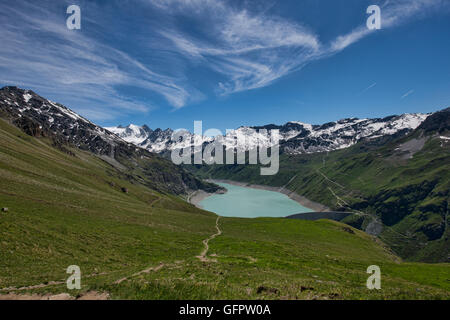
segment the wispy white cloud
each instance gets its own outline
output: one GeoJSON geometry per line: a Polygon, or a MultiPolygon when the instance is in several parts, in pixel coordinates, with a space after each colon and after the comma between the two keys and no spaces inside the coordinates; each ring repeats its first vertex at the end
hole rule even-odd
{"type": "MultiPolygon", "coordinates": [[[[153,108],[154,102],[122,95],[120,90],[123,86],[136,88],[161,95],[175,110],[204,98],[207,93],[196,89],[188,68],[184,69],[184,63],[203,66],[217,74],[216,93],[223,95],[265,87],[285,76],[300,69],[311,61],[328,57],[341,51],[371,34],[362,18],[360,26],[325,43],[317,33],[301,23],[247,7],[248,2],[232,3],[225,0],[139,0],[139,5],[146,5],[146,9],[156,11],[162,17],[160,23],[153,24],[145,34],[139,34],[141,46],[138,52],[110,42],[102,42],[103,37],[90,37],[84,32],[69,31],[65,26],[64,16],[51,11],[43,5],[28,1],[21,1],[19,6],[12,6],[4,2],[0,2],[1,31],[0,36],[0,72],[3,83],[17,84],[38,89],[44,93],[55,92],[69,103],[96,119],[118,116],[122,113],[147,112],[153,108]],[[187,29],[179,26],[178,18],[188,21],[196,27],[187,29]],[[145,61],[141,57],[152,57],[145,61]],[[160,56],[152,56],[158,52],[160,56]]],[[[382,4],[382,29],[390,28],[448,5],[448,0],[390,0],[382,4]]],[[[124,5],[119,0],[110,3],[124,5]]],[[[95,21],[83,20],[88,23],[98,23],[95,21]]],[[[376,83],[363,90],[370,90],[376,83]]],[[[115,36],[126,38],[126,34],[115,36]]]]}
{"type": "Polygon", "coordinates": [[[121,95],[117,88],[121,86],[131,86],[151,91],[160,94],[175,108],[180,108],[186,105],[193,97],[198,98],[199,94],[172,76],[163,75],[153,71],[136,59],[124,52],[87,36],[81,31],[70,31],[65,26],[64,16],[56,14],[30,2],[23,2],[20,9],[5,3],[0,3],[0,14],[2,31],[0,35],[0,70],[4,84],[16,84],[21,83],[24,87],[36,89],[43,93],[53,93],[57,96],[64,97],[64,102],[73,104],[80,109],[86,110],[91,109],[90,114],[101,120],[122,113],[148,112],[154,105],[148,101],[144,102],[121,95]]]}
{"type": "MultiPolygon", "coordinates": [[[[382,5],[381,12],[381,25],[382,29],[387,29],[404,23],[413,17],[426,15],[431,11],[436,10],[449,4],[444,2],[444,0],[398,0],[396,1],[387,1],[382,5]]],[[[338,52],[342,50],[372,33],[377,32],[374,30],[369,30],[365,25],[361,25],[347,34],[342,35],[337,37],[332,43],[329,50],[332,52],[338,52]]]]}
{"type": "Polygon", "coordinates": [[[399,98],[402,99],[403,99],[414,93],[414,90],[410,90],[404,94],[399,98]]]}
{"type": "Polygon", "coordinates": [[[175,0],[164,1],[154,0],[153,4],[168,14],[187,16],[196,19],[206,26],[202,33],[194,36],[176,28],[163,30],[161,34],[173,42],[174,50],[195,60],[201,60],[226,78],[218,84],[218,93],[225,94],[264,87],[291,71],[320,52],[321,44],[316,34],[298,23],[277,17],[251,13],[246,8],[236,9],[228,5],[226,1],[202,0],[179,1],[175,0]]]}
{"type": "Polygon", "coordinates": [[[378,84],[376,82],[367,87],[364,91],[366,91],[376,86],[378,84]]]}
{"type": "Polygon", "coordinates": [[[364,94],[366,92],[377,85],[376,81],[375,83],[374,83],[370,85],[360,92],[360,95],[364,94]]]}
{"type": "MultiPolygon", "coordinates": [[[[174,46],[173,50],[195,61],[200,61],[226,78],[218,83],[218,93],[226,94],[259,88],[269,85],[278,79],[298,70],[311,61],[331,56],[343,50],[374,32],[368,29],[365,24],[365,19],[361,20],[361,25],[348,33],[338,36],[329,43],[322,43],[318,35],[306,27],[296,22],[273,16],[268,16],[264,13],[251,13],[245,8],[238,9],[227,4],[229,2],[216,0],[146,0],[165,12],[175,16],[187,16],[192,19],[202,20],[205,25],[204,34],[193,36],[175,27],[163,30],[160,34],[172,41],[174,46]]],[[[444,0],[399,0],[395,1],[386,1],[382,6],[382,28],[386,29],[403,23],[416,16],[424,15],[445,5],[444,0]]]]}
{"type": "Polygon", "coordinates": [[[370,30],[365,26],[361,26],[347,34],[338,36],[331,44],[330,48],[328,50],[332,53],[338,52],[342,50],[365,37],[374,31],[370,30]]]}

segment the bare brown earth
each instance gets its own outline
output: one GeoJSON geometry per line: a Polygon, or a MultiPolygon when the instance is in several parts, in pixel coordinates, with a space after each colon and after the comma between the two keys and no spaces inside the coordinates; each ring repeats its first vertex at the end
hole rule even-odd
{"type": "MultiPolygon", "coordinates": [[[[40,283],[42,284],[28,286],[20,287],[16,287],[0,288],[0,292],[4,291],[8,292],[15,291],[20,291],[38,289],[47,287],[51,286],[60,285],[65,283],[67,282],[62,280],[60,281],[51,281],[44,283],[40,283]]],[[[89,278],[104,275],[108,273],[95,273],[90,275],[84,276],[84,278],[89,278]]],[[[0,295],[1,298],[3,296],[1,295],[0,295]]]]}
{"type": "Polygon", "coordinates": [[[214,194],[212,193],[208,193],[202,190],[198,190],[200,191],[196,191],[189,196],[188,201],[190,203],[194,205],[198,208],[203,209],[201,205],[199,203],[206,198],[214,194]]]}
{"type": "Polygon", "coordinates": [[[219,236],[223,233],[222,232],[219,226],[219,223],[220,217],[217,217],[216,224],[217,233],[216,233],[212,235],[208,238],[204,240],[203,241],[204,246],[205,246],[203,251],[201,252],[200,256],[197,256],[197,258],[203,262],[208,262],[212,261],[213,262],[217,262],[215,261],[217,260],[213,259],[212,260],[207,257],[207,255],[209,248],[209,241],[210,241],[219,236]]]}
{"type": "Polygon", "coordinates": [[[67,293],[63,293],[55,295],[48,294],[42,295],[35,294],[29,295],[24,295],[13,293],[2,295],[0,295],[0,300],[108,300],[110,294],[106,293],[102,293],[94,291],[90,291],[78,297],[74,297],[67,293]]]}
{"type": "Polygon", "coordinates": [[[139,276],[140,275],[149,273],[153,271],[156,272],[160,270],[167,265],[163,264],[165,263],[161,263],[161,264],[155,267],[150,267],[145,269],[141,271],[136,273],[129,277],[125,277],[120,279],[113,283],[118,284],[119,284],[130,279],[130,278],[139,276]]]}

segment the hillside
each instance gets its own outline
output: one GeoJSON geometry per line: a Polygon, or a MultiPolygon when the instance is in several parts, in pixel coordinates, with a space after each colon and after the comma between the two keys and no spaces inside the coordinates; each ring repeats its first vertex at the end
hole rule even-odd
{"type": "Polygon", "coordinates": [[[450,109],[446,109],[430,116],[416,129],[404,137],[388,136],[361,142],[349,148],[327,153],[295,155],[283,153],[280,160],[280,173],[274,176],[264,177],[259,175],[259,169],[255,166],[202,166],[190,167],[195,173],[208,178],[226,179],[257,184],[262,184],[286,188],[312,200],[326,205],[335,210],[352,211],[357,214],[343,221],[354,226],[376,234],[398,254],[407,260],[434,262],[450,262],[450,253],[448,208],[450,184],[450,145],[449,130],[450,109]]]}
{"type": "Polygon", "coordinates": [[[31,136],[48,138],[55,147],[70,154],[67,148],[72,147],[91,152],[123,172],[129,179],[146,185],[153,189],[173,194],[186,194],[193,190],[203,189],[209,191],[215,191],[219,187],[201,181],[166,159],[124,141],[114,134],[98,126],[62,105],[46,99],[29,90],[25,90],[15,87],[5,87],[0,90],[0,117],[4,118],[31,136]]]}
{"type": "Polygon", "coordinates": [[[68,292],[75,297],[91,291],[106,292],[113,299],[312,299],[424,299],[449,299],[448,264],[403,263],[377,240],[362,232],[331,221],[303,221],[280,219],[248,219],[221,218],[191,206],[178,196],[162,193],[141,182],[131,179],[118,168],[92,152],[68,146],[55,145],[52,137],[31,136],[0,118],[0,207],[7,207],[8,211],[0,214],[0,294],[58,294],[69,290],[65,287],[66,269],[69,265],[79,265],[82,271],[82,290],[68,292]],[[369,291],[364,286],[368,276],[365,269],[372,264],[380,265],[383,277],[382,291],[369,291]],[[207,252],[203,242],[210,238],[207,252]]]}

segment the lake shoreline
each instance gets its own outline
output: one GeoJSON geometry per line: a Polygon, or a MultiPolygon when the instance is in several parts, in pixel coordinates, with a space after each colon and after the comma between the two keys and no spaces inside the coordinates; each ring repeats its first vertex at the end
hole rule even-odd
{"type": "Polygon", "coordinates": [[[188,202],[193,205],[200,209],[204,209],[203,208],[200,204],[200,202],[209,197],[216,194],[223,194],[227,192],[225,190],[225,192],[221,190],[214,193],[209,193],[205,191],[201,190],[197,190],[190,194],[187,200],[187,202],[188,202]]]}
{"type": "MultiPolygon", "coordinates": [[[[217,183],[226,183],[232,185],[251,188],[256,189],[276,192],[281,193],[287,195],[291,199],[295,201],[299,204],[315,212],[324,212],[331,211],[329,208],[319,203],[312,201],[289,190],[282,188],[260,185],[246,183],[229,180],[215,179],[213,180],[205,180],[208,182],[217,183]]],[[[208,197],[213,195],[217,193],[208,193],[204,191],[200,190],[195,192],[189,197],[188,201],[192,204],[201,209],[203,209],[199,203],[208,197]]]]}

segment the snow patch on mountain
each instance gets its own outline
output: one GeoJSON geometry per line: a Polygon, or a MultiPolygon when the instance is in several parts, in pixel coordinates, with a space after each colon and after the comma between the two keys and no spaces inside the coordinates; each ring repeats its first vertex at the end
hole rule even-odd
{"type": "Polygon", "coordinates": [[[31,95],[27,93],[23,95],[24,100],[27,104],[29,101],[32,97],[32,95],[31,95]]]}
{"type": "Polygon", "coordinates": [[[39,123],[38,128],[47,134],[62,137],[64,141],[85,150],[89,150],[97,154],[110,154],[117,144],[128,144],[114,134],[95,124],[62,105],[43,98],[30,90],[25,90],[15,87],[5,87],[0,90],[0,110],[4,111],[15,121],[22,119],[24,127],[31,127],[35,124],[39,123]]]}

